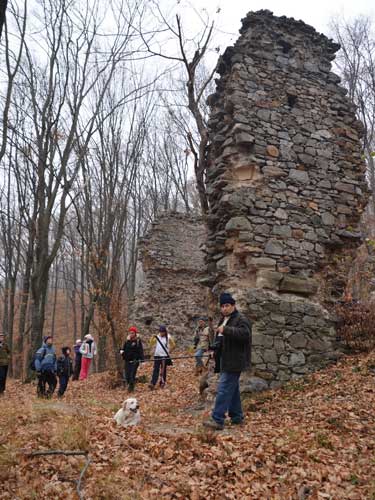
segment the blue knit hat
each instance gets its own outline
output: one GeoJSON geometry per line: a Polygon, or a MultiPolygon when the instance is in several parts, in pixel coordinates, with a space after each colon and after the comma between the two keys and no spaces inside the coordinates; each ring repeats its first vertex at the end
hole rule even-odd
{"type": "Polygon", "coordinates": [[[52,338],[52,335],[47,335],[43,337],[43,342],[46,343],[49,338],[52,338]]]}
{"type": "Polygon", "coordinates": [[[159,328],[159,332],[167,332],[167,329],[165,325],[160,325],[159,328]]]}
{"type": "Polygon", "coordinates": [[[220,306],[224,305],[225,304],[229,304],[233,305],[235,304],[235,300],[230,293],[226,292],[225,292],[220,295],[220,306]]]}

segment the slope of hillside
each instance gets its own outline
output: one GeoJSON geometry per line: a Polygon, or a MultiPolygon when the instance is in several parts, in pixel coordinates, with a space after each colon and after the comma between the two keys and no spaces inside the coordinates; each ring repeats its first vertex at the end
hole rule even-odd
{"type": "MultiPolygon", "coordinates": [[[[118,429],[111,418],[128,394],[123,388],[109,389],[109,374],[93,375],[88,381],[71,383],[63,400],[38,400],[35,396],[35,387],[11,381],[4,396],[0,401],[0,469],[0,499],[77,499],[76,482],[85,463],[85,457],[59,456],[29,457],[28,452],[40,450],[86,450],[91,461],[83,478],[81,494],[84,499],[217,499],[309,499],[354,500],[375,499],[375,354],[369,356],[349,357],[326,370],[277,390],[257,395],[245,400],[246,424],[242,428],[228,426],[223,432],[206,432],[199,423],[206,414],[197,410],[197,381],[193,374],[193,362],[182,360],[170,369],[168,386],[163,390],[149,391],[146,383],[139,384],[136,389],[143,420],[138,428],[118,429]]],[[[145,363],[139,373],[148,379],[151,366],[145,363]]]]}

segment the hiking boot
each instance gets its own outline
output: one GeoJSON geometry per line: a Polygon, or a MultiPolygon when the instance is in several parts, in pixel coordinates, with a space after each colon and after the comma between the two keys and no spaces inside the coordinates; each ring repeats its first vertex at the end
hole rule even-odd
{"type": "Polygon", "coordinates": [[[222,430],[224,429],[224,425],[217,422],[211,417],[210,418],[202,422],[203,426],[209,428],[213,430],[222,430]]]}
{"type": "Polygon", "coordinates": [[[234,426],[243,426],[244,424],[244,419],[240,419],[242,420],[231,420],[231,425],[234,426]]]}

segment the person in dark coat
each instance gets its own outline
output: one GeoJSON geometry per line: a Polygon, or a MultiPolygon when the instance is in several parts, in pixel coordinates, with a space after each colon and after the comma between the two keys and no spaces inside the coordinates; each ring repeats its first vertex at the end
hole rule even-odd
{"type": "Polygon", "coordinates": [[[249,320],[236,309],[234,298],[228,293],[222,293],[220,296],[220,306],[222,317],[216,330],[216,336],[214,346],[218,354],[217,359],[220,369],[220,375],[217,393],[213,410],[210,418],[202,423],[205,426],[217,430],[223,429],[226,413],[230,418],[233,425],[241,424],[243,420],[243,414],[240,396],[239,383],[241,372],[250,366],[251,352],[251,324],[249,320]]]}
{"type": "Polygon", "coordinates": [[[79,378],[81,367],[82,353],[80,352],[80,348],[82,343],[82,339],[77,339],[73,348],[74,350],[74,367],[72,380],[78,380],[79,378]]]}
{"type": "Polygon", "coordinates": [[[128,386],[128,391],[133,393],[134,389],[137,370],[139,366],[139,361],[144,361],[144,354],[142,342],[140,337],[137,333],[137,328],[133,326],[129,328],[129,334],[125,342],[121,353],[125,362],[125,379],[128,386]]]}
{"type": "Polygon", "coordinates": [[[73,365],[72,360],[70,356],[71,351],[69,347],[62,347],[62,356],[59,357],[57,361],[57,373],[59,380],[58,397],[62,397],[64,394],[67,388],[69,380],[73,373],[73,365]]]}
{"type": "Polygon", "coordinates": [[[4,394],[5,389],[9,363],[10,363],[10,350],[5,340],[4,334],[0,332],[0,396],[4,394]]]}

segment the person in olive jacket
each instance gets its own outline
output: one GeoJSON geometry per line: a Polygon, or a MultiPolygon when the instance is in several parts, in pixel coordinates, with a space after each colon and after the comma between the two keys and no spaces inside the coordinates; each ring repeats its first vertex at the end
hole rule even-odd
{"type": "Polygon", "coordinates": [[[220,296],[220,306],[222,317],[216,330],[216,334],[214,346],[220,371],[220,375],[217,393],[213,410],[210,418],[202,423],[205,426],[217,430],[223,430],[226,412],[230,418],[233,425],[241,424],[243,420],[243,414],[240,396],[239,383],[241,372],[250,366],[251,352],[251,322],[242,314],[236,308],[235,301],[231,294],[223,292],[220,296]]]}
{"type": "Polygon", "coordinates": [[[5,389],[9,363],[10,363],[10,350],[5,340],[4,334],[0,332],[0,397],[4,393],[5,389]]]}

